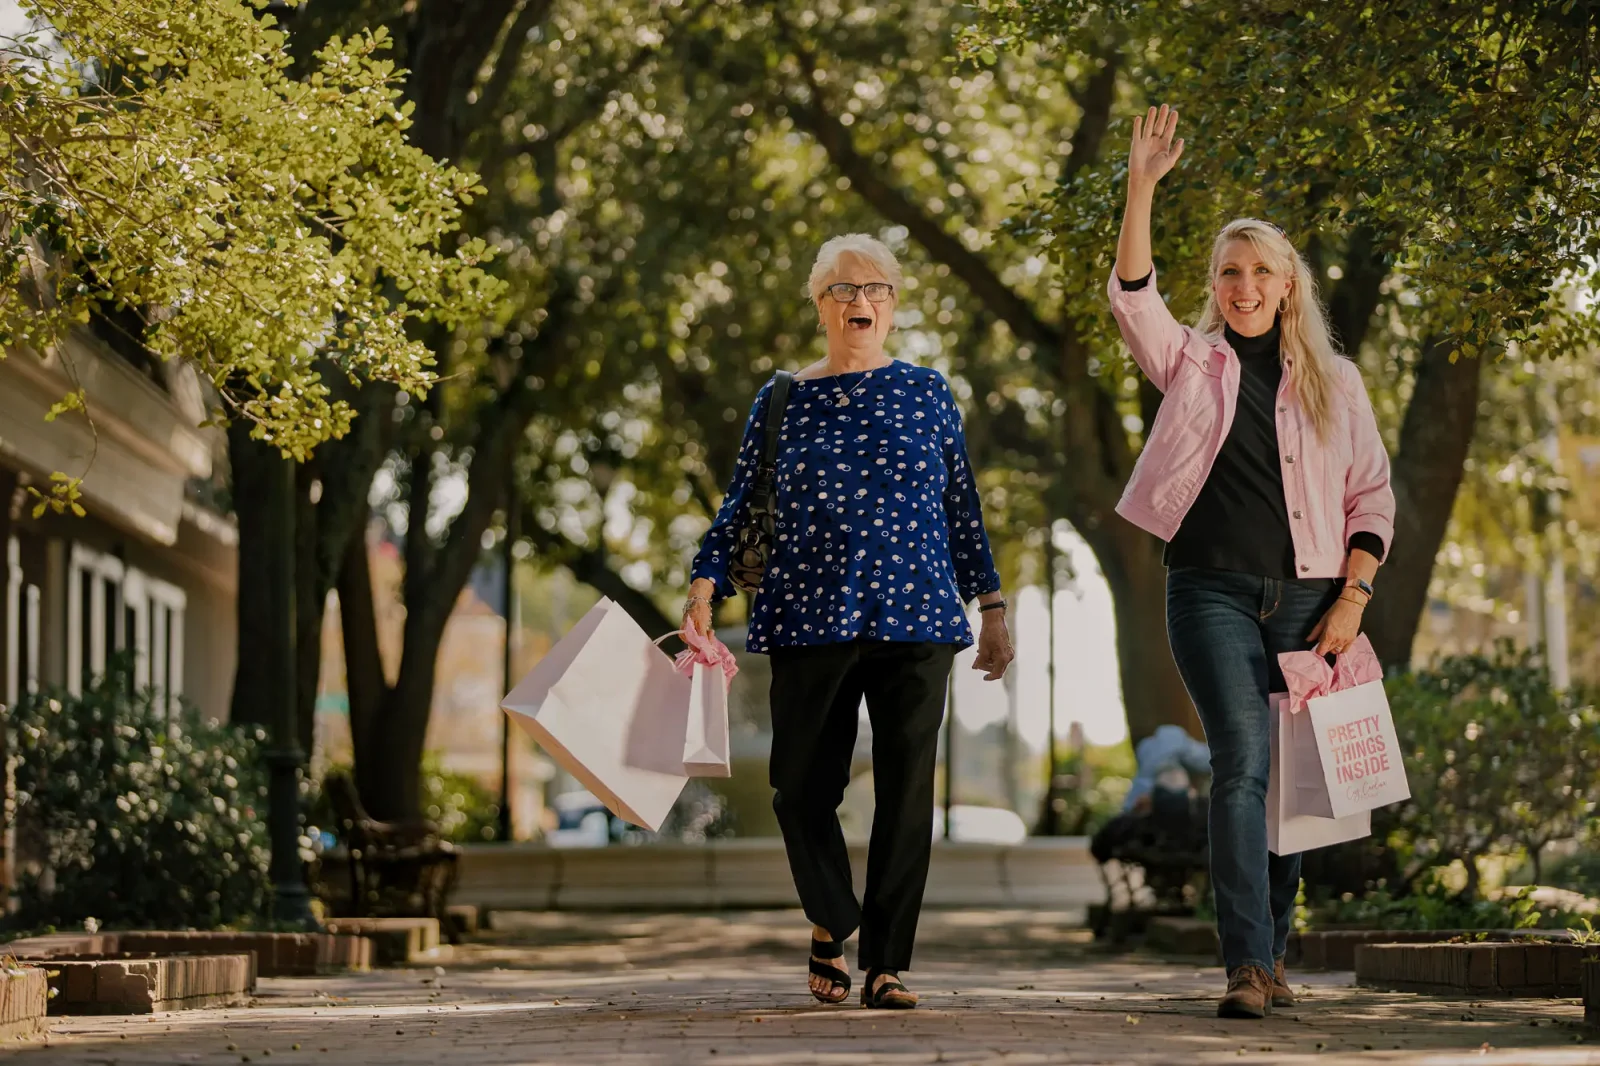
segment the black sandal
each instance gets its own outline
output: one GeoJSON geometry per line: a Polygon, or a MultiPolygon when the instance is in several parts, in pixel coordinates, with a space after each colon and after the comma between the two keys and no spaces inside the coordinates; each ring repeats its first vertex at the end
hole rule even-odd
{"type": "Polygon", "coordinates": [[[898,981],[898,971],[885,969],[869,969],[862,986],[861,1003],[863,1008],[893,1010],[915,1009],[917,1001],[903,983],[898,981]],[[885,975],[890,979],[877,984],[878,977],[885,975]]]}
{"type": "Polygon", "coordinates": [[[808,960],[810,974],[827,980],[832,984],[827,996],[812,989],[812,994],[819,1002],[829,1005],[843,1003],[848,997],[851,986],[851,978],[847,968],[840,966],[832,966],[818,959],[842,960],[844,956],[843,945],[837,942],[819,940],[813,937],[811,944],[811,956],[808,960]]]}

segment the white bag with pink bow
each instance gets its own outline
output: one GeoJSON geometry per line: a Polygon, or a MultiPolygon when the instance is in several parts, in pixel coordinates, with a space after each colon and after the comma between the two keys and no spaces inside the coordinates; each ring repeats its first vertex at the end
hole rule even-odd
{"type": "Polygon", "coordinates": [[[501,702],[505,711],[542,746],[548,755],[618,816],[652,831],[659,829],[690,777],[728,777],[729,771],[728,684],[737,669],[732,653],[713,636],[683,633],[689,649],[670,659],[619,605],[603,597],[501,702]]]}
{"type": "Polygon", "coordinates": [[[1292,735],[1290,746],[1295,761],[1293,813],[1338,820],[1411,798],[1402,753],[1382,681],[1382,669],[1368,639],[1363,633],[1331,664],[1313,651],[1281,653],[1278,658],[1288,690],[1287,707],[1292,735]]]}
{"type": "Polygon", "coordinates": [[[685,625],[682,631],[668,636],[679,636],[687,646],[674,660],[675,669],[690,680],[682,757],[684,773],[689,777],[726,778],[731,776],[728,698],[731,679],[739,672],[733,653],[713,634],[702,635],[691,625],[685,625]]]}

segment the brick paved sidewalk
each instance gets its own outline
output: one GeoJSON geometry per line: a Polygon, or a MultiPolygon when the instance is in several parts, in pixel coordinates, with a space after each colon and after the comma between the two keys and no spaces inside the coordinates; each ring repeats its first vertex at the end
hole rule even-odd
{"type": "Polygon", "coordinates": [[[46,1046],[11,1051],[22,1064],[334,1064],[625,1064],[980,1063],[1204,1063],[1233,1062],[1600,1065],[1600,1041],[1582,1043],[1581,1011],[1573,1001],[1451,1001],[1355,990],[1346,974],[1308,975],[1304,1005],[1255,1024],[1213,1018],[1221,971],[1187,962],[1099,953],[1064,914],[961,911],[925,915],[916,970],[906,978],[925,997],[921,1010],[897,1013],[818,1007],[805,992],[805,925],[797,913],[638,916],[517,915],[514,928],[487,934],[442,967],[339,977],[264,980],[253,1008],[128,1019],[58,1018],[46,1046]]]}

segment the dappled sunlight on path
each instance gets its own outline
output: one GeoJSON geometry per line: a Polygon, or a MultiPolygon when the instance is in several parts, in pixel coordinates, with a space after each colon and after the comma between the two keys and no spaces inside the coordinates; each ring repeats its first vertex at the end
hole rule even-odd
{"type": "Polygon", "coordinates": [[[1571,1001],[1450,1001],[1353,989],[1348,974],[1295,975],[1304,1003],[1263,1022],[1220,1021],[1212,1016],[1221,971],[1190,961],[1102,953],[1065,915],[1019,911],[959,911],[926,914],[911,986],[924,996],[921,1010],[896,1013],[819,1006],[805,993],[805,923],[796,912],[666,915],[511,915],[443,966],[337,977],[265,980],[252,1009],[174,1014],[147,1019],[56,1019],[48,1048],[17,1049],[21,1062],[42,1064],[337,1063],[627,1064],[948,1063],[1137,1063],[1304,1062],[1600,1066],[1600,1044],[1579,1044],[1581,1012],[1571,1001]]]}

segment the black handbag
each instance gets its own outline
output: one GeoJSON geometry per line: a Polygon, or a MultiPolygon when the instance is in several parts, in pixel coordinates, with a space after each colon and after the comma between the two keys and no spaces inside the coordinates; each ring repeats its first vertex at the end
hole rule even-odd
{"type": "Polygon", "coordinates": [[[738,530],[729,566],[729,578],[737,588],[752,594],[759,590],[775,537],[776,510],[775,479],[781,425],[793,374],[781,370],[776,373],[766,406],[764,443],[743,521],[738,530]]]}

